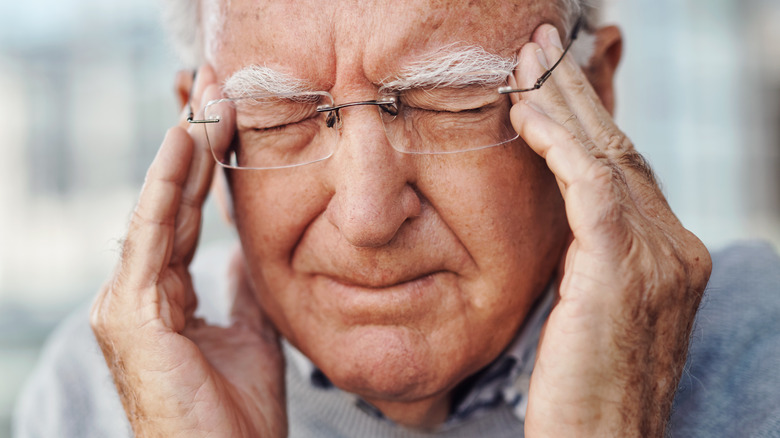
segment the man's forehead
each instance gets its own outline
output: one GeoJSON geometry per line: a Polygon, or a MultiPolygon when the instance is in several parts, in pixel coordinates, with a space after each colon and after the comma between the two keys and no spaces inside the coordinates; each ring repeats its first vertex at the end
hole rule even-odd
{"type": "Polygon", "coordinates": [[[363,82],[377,83],[419,60],[441,51],[442,47],[461,46],[481,47],[491,53],[509,58],[528,40],[533,29],[541,23],[558,21],[556,3],[538,0],[509,2],[501,1],[490,2],[406,1],[381,2],[340,1],[336,3],[310,2],[260,2],[253,0],[212,1],[203,10],[207,57],[222,79],[249,65],[265,66],[308,82],[315,88],[332,87],[338,82],[363,82]]]}

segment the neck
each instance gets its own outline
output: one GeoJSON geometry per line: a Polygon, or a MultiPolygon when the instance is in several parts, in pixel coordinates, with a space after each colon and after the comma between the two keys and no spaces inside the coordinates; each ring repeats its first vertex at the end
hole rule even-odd
{"type": "Polygon", "coordinates": [[[382,412],[386,417],[395,422],[406,427],[422,430],[433,430],[443,423],[446,419],[450,408],[451,398],[451,393],[444,393],[444,394],[429,398],[412,402],[396,402],[384,400],[366,400],[382,412]]]}

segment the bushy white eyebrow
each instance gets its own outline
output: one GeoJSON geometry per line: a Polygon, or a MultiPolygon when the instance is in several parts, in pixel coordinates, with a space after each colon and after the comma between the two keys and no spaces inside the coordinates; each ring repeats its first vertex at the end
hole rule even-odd
{"type": "MultiPolygon", "coordinates": [[[[489,52],[480,46],[463,44],[455,42],[429,53],[403,67],[396,75],[382,81],[383,88],[401,91],[418,88],[422,89],[442,87],[463,87],[472,85],[495,86],[505,81],[508,76],[513,73],[519,62],[517,55],[507,58],[489,52]]],[[[572,45],[570,52],[579,65],[587,66],[595,49],[595,36],[586,32],[580,32],[579,37],[572,45]]]]}
{"type": "MultiPolygon", "coordinates": [[[[506,58],[489,52],[479,46],[460,43],[453,43],[426,54],[402,67],[398,73],[382,80],[380,84],[382,88],[400,91],[418,88],[425,89],[444,87],[463,87],[472,85],[495,86],[501,84],[514,70],[518,63],[517,56],[506,58]]],[[[239,70],[226,79],[223,85],[223,93],[228,97],[245,97],[261,94],[284,94],[317,91],[306,81],[264,66],[250,65],[239,70]]],[[[580,65],[586,65],[593,51],[594,38],[583,32],[572,48],[572,54],[580,65]]]]}
{"type": "Polygon", "coordinates": [[[489,52],[480,46],[468,45],[456,42],[429,53],[403,66],[398,73],[381,81],[382,87],[398,91],[418,88],[461,87],[476,85],[494,86],[504,82],[518,64],[517,56],[506,58],[489,52]]]}
{"type": "Polygon", "coordinates": [[[224,81],[222,88],[223,93],[228,97],[233,98],[237,98],[265,94],[287,94],[314,91],[308,82],[306,81],[264,66],[254,65],[250,65],[239,70],[234,73],[224,81]]]}

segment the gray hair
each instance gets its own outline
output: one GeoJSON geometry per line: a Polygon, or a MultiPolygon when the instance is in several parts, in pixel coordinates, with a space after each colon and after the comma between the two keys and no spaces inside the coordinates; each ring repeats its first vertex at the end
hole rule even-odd
{"type": "MultiPolygon", "coordinates": [[[[199,15],[199,0],[162,0],[163,19],[172,45],[184,66],[190,68],[195,68],[204,62],[204,50],[203,33],[199,15]]],[[[564,26],[568,31],[572,28],[577,18],[582,16],[584,20],[583,31],[586,35],[591,33],[597,26],[600,18],[599,13],[603,0],[557,0],[561,15],[564,19],[564,26]]],[[[588,60],[574,54],[580,63],[584,64],[588,60]]]]}
{"type": "Polygon", "coordinates": [[[564,19],[564,25],[567,30],[571,30],[578,18],[582,16],[584,21],[583,26],[583,30],[588,33],[594,32],[600,21],[600,12],[603,6],[604,0],[557,0],[559,3],[559,8],[561,15],[564,19]]]}

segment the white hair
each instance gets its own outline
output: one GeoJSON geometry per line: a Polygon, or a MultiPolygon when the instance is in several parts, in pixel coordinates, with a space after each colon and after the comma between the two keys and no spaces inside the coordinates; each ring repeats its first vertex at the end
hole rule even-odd
{"type": "Polygon", "coordinates": [[[599,23],[600,19],[599,14],[605,0],[557,0],[561,16],[564,20],[564,25],[565,29],[570,30],[574,25],[576,21],[579,17],[583,17],[584,23],[584,32],[591,33],[599,23]]]}
{"type": "Polygon", "coordinates": [[[395,75],[382,81],[383,88],[401,91],[416,88],[424,89],[442,87],[463,87],[476,84],[487,85],[497,85],[504,81],[512,72],[519,62],[516,57],[506,58],[488,52],[480,46],[465,45],[458,43],[452,43],[422,57],[406,65],[395,75]]]}
{"type": "Polygon", "coordinates": [[[311,86],[306,81],[291,76],[264,66],[250,65],[239,70],[226,79],[223,85],[222,90],[226,97],[237,98],[246,97],[270,93],[275,94],[291,94],[309,91],[313,91],[311,86]]]}
{"type": "Polygon", "coordinates": [[[170,41],[182,64],[187,68],[194,69],[204,63],[204,48],[203,33],[199,15],[199,9],[200,0],[162,0],[162,16],[170,41]]]}
{"type": "MultiPolygon", "coordinates": [[[[190,68],[195,68],[204,62],[204,44],[202,27],[199,14],[200,0],[162,0],[163,12],[163,18],[172,44],[184,66],[190,68]]],[[[589,58],[594,39],[591,34],[599,22],[599,11],[603,0],[557,0],[564,26],[567,31],[571,29],[578,17],[582,16],[584,20],[583,28],[576,43],[572,46],[572,51],[575,58],[580,64],[586,64],[589,58]]]]}

